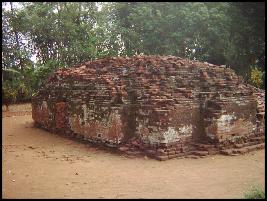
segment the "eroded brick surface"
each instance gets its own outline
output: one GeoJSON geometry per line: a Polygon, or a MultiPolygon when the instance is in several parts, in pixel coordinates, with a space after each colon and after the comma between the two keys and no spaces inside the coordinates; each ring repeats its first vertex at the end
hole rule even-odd
{"type": "Polygon", "coordinates": [[[107,58],[89,62],[66,69],[61,69],[52,74],[33,99],[33,119],[39,125],[51,131],[80,137],[92,142],[101,142],[111,146],[118,146],[122,150],[132,153],[141,151],[160,160],[164,160],[184,156],[188,154],[202,156],[219,153],[233,153],[229,151],[224,151],[232,148],[241,150],[234,153],[244,153],[244,146],[253,146],[249,143],[261,144],[264,140],[265,117],[264,98],[264,91],[258,89],[244,83],[241,77],[237,76],[232,69],[196,61],[191,61],[177,57],[169,56],[136,56],[130,57],[107,58]]]}

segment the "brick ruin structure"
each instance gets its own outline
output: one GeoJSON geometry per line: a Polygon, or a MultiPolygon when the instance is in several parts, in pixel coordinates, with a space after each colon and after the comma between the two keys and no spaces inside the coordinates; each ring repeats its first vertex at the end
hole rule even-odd
{"type": "Polygon", "coordinates": [[[116,147],[121,151],[128,153],[143,153],[157,159],[162,160],[185,156],[200,157],[218,153],[230,155],[240,154],[257,149],[264,148],[265,132],[265,102],[264,91],[244,83],[242,77],[236,75],[232,69],[214,65],[206,62],[192,61],[172,56],[136,56],[132,57],[118,57],[106,58],[88,62],[69,68],[60,69],[51,75],[32,100],[32,115],[35,125],[46,129],[51,132],[79,138],[96,143],[103,143],[108,146],[116,147]]]}

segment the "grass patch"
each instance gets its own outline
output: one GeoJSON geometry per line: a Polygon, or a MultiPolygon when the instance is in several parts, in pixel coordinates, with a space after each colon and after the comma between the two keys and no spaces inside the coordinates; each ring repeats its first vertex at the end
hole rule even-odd
{"type": "Polygon", "coordinates": [[[265,193],[264,189],[260,188],[262,187],[256,186],[252,186],[246,193],[245,191],[244,198],[247,199],[265,199],[265,193]]]}

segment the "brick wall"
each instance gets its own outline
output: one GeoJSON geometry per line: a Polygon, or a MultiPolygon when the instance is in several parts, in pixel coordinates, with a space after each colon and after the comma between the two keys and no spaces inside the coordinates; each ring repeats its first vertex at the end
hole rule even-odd
{"type": "Polygon", "coordinates": [[[32,103],[33,109],[33,118],[36,124],[53,132],[62,133],[95,142],[102,142],[109,146],[128,145],[135,141],[135,147],[160,159],[173,158],[197,150],[195,144],[201,142],[215,145],[221,149],[231,142],[235,143],[248,138],[264,134],[264,108],[263,91],[244,84],[242,78],[236,75],[232,69],[201,62],[188,60],[171,56],[137,56],[129,58],[130,57],[107,58],[85,63],[71,68],[58,70],[56,73],[52,74],[33,99],[32,103]]]}

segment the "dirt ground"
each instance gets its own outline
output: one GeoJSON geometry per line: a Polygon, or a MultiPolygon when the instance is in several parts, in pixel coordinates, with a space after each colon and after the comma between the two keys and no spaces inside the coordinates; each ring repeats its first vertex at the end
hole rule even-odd
{"type": "MultiPolygon", "coordinates": [[[[5,198],[242,198],[245,191],[252,185],[258,185],[264,188],[265,180],[265,150],[261,150],[238,156],[225,156],[219,155],[198,159],[174,159],[167,161],[157,161],[146,157],[132,158],[117,154],[69,139],[49,133],[49,132],[33,127],[33,123],[31,115],[19,116],[11,116],[2,118],[3,127],[2,146],[2,185],[2,197],[5,198]]],[[[13,107],[12,111],[18,110],[25,107],[29,110],[29,106],[20,106],[15,109],[13,107]]]]}

